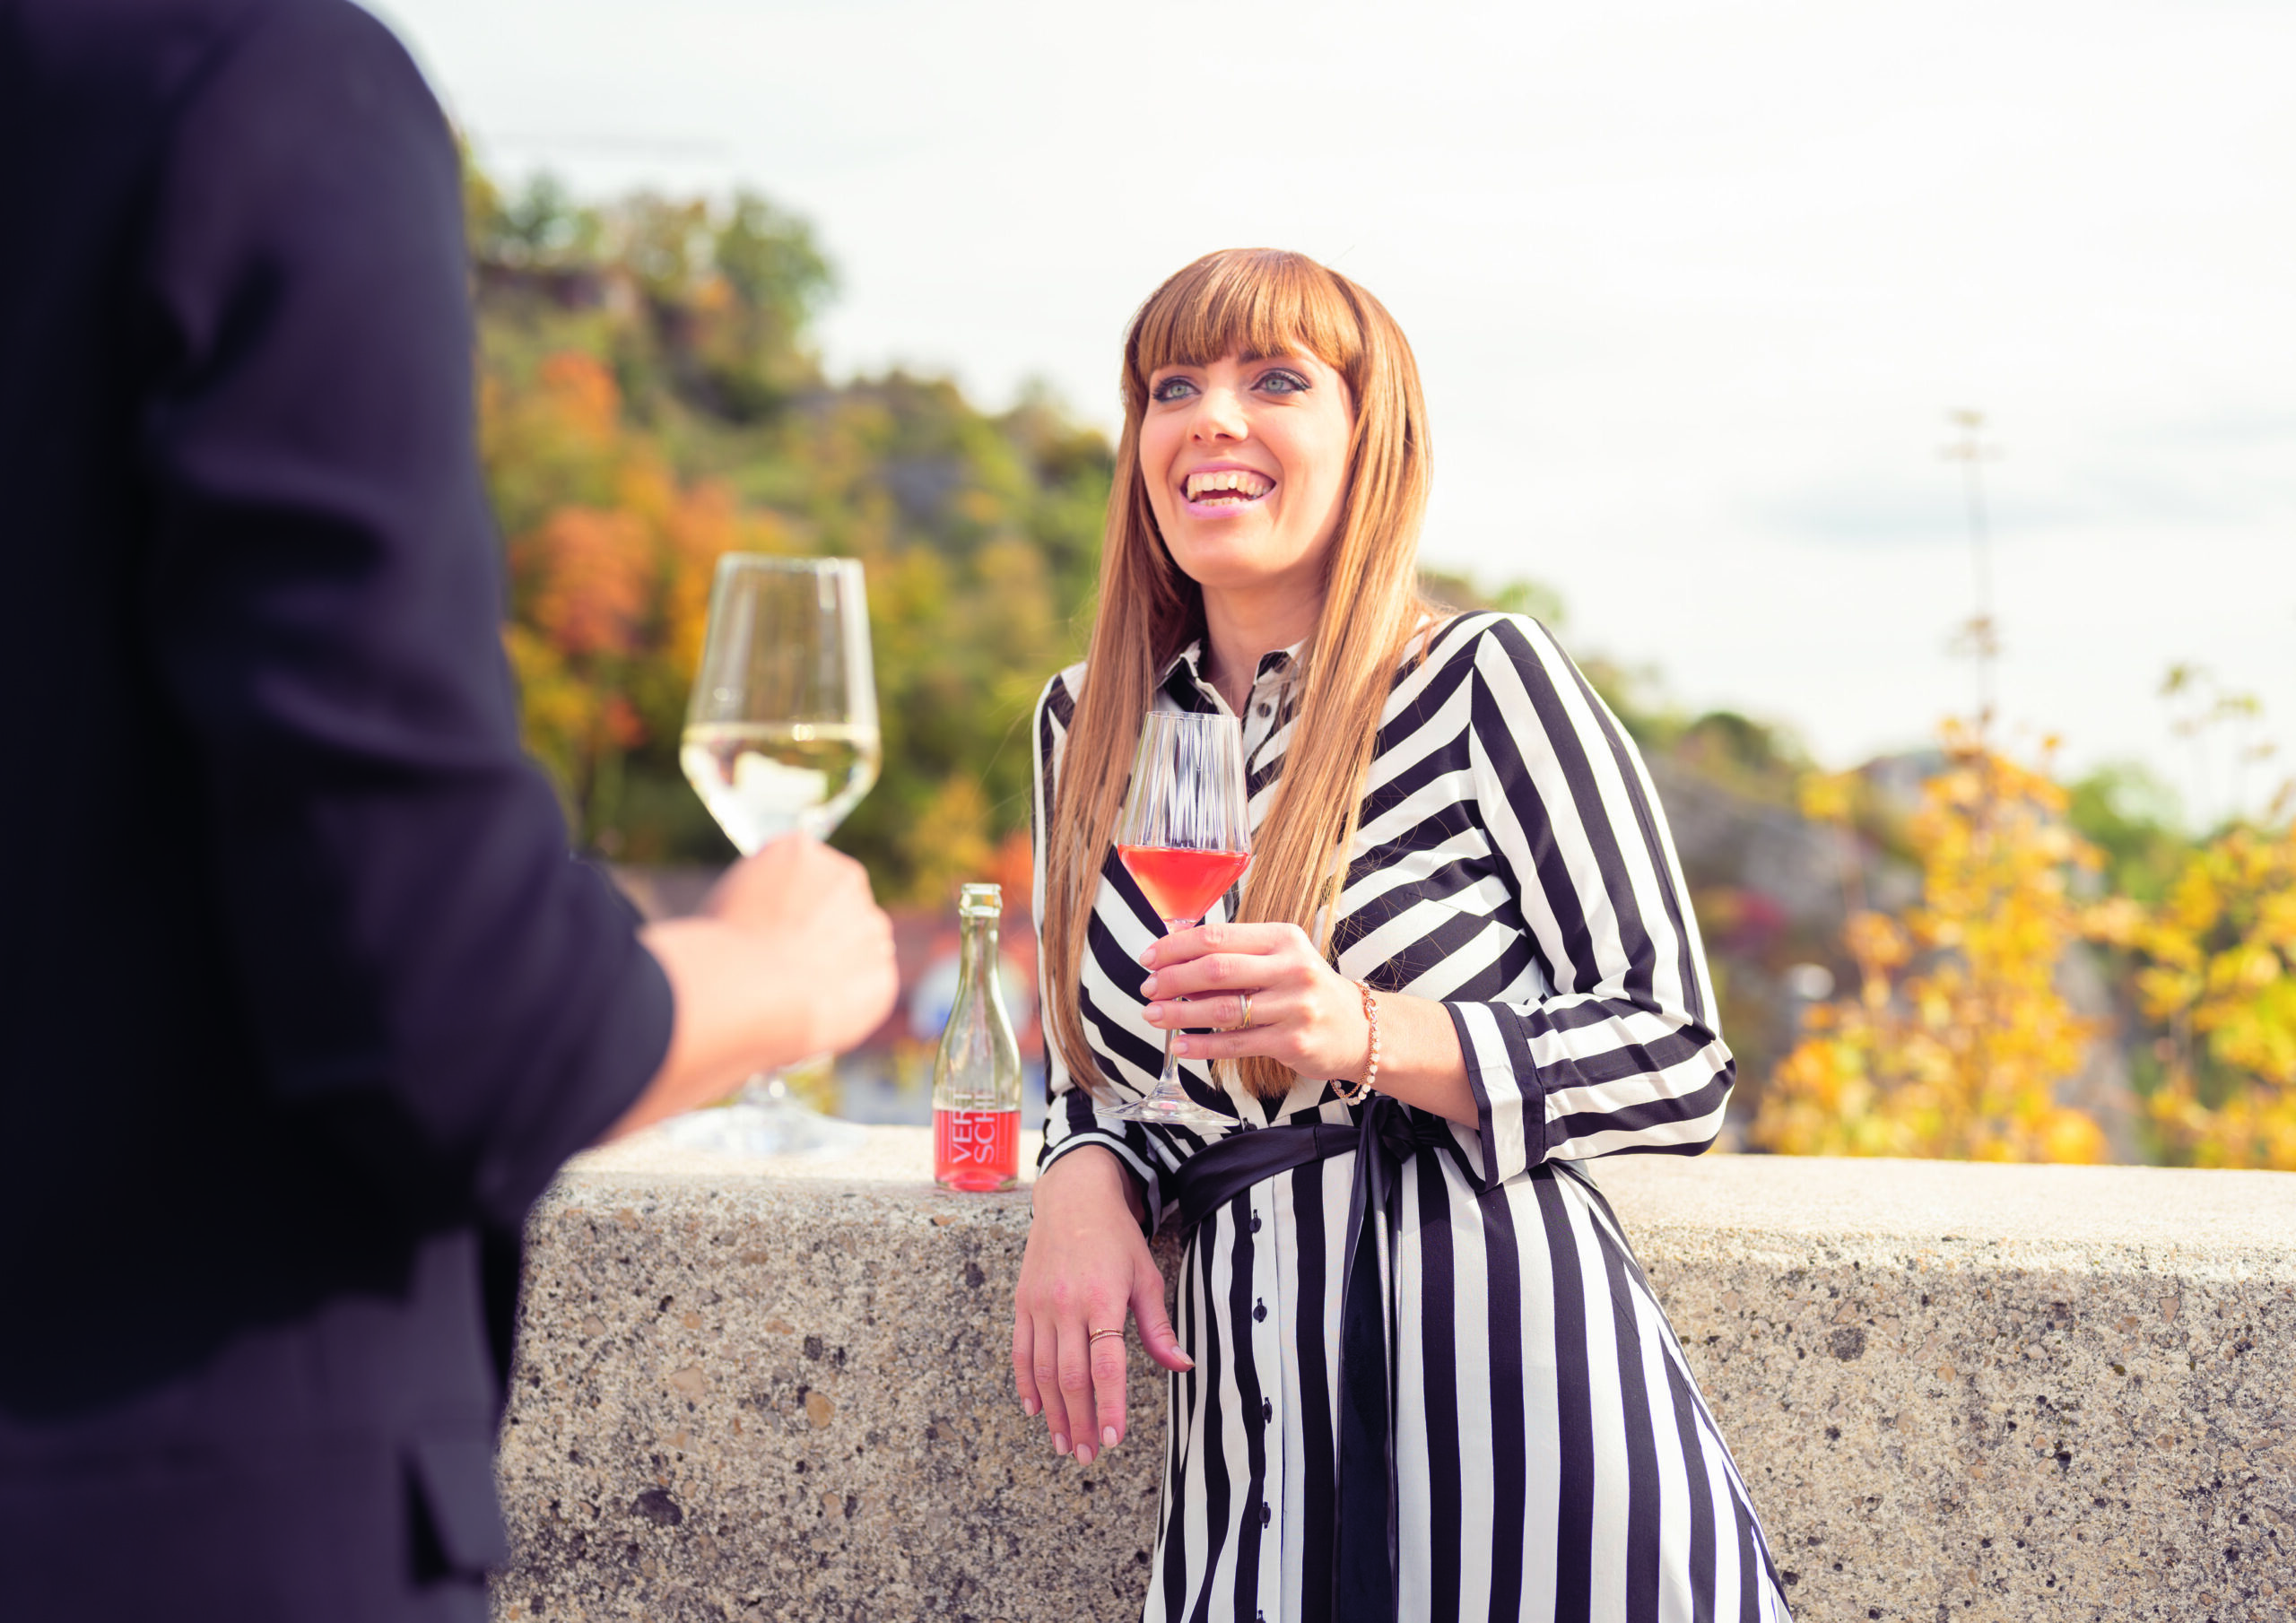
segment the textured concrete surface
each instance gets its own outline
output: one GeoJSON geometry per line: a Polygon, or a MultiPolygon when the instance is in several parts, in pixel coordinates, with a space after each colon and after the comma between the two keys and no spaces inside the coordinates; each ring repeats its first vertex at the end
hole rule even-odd
{"type": "MultiPolygon", "coordinates": [[[[1596,1164],[1753,1488],[1800,1618],[1807,1623],[2296,1619],[2296,1176],[1713,1157],[1596,1164]]],[[[1057,1459],[1011,1399],[1006,1374],[1010,1293],[1027,1227],[1026,1196],[952,1197],[928,1185],[923,1130],[882,1129],[863,1155],[840,1163],[715,1163],[642,1141],[578,1161],[535,1216],[522,1353],[500,1472],[516,1555],[495,1593],[500,1619],[1121,1619],[1137,1617],[1158,1487],[1161,1392],[1135,1351],[1135,1440],[1088,1470],[1057,1459]]]]}

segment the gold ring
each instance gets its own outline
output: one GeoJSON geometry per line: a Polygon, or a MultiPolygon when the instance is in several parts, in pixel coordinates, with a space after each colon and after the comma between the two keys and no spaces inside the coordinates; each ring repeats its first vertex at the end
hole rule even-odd
{"type": "Polygon", "coordinates": [[[1122,1327],[1092,1329],[1088,1333],[1088,1344],[1108,1336],[1115,1336],[1121,1337],[1124,1333],[1122,1327]]]}
{"type": "Polygon", "coordinates": [[[1250,994],[1247,992],[1239,994],[1239,1018],[1234,1029],[1241,1029],[1250,1026],[1252,1022],[1250,1009],[1250,994]]]}

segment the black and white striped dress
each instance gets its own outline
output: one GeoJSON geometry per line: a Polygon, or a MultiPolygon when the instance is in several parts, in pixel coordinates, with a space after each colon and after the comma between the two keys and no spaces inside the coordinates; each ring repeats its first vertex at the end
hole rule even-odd
{"type": "MultiPolygon", "coordinates": [[[[1699,1152],[1718,1131],[1734,1073],[1670,838],[1634,746],[1545,629],[1520,617],[1476,612],[1443,623],[1397,679],[1385,710],[1334,934],[1338,970],[1383,989],[1443,1002],[1453,1014],[1483,1120],[1405,1164],[1390,1273],[1401,1616],[1406,1619],[1527,1619],[1627,1623],[1786,1623],[1787,1610],[1747,1493],[1622,1232],[1578,1162],[1619,1151],[1699,1152]]],[[[1165,1488],[1146,1618],[1173,1623],[1266,1623],[1325,1616],[1328,1599],[1342,1244],[1355,1156],[1351,1153],[1269,1178],[1204,1219],[1187,1251],[1176,1327],[1196,1367],[1171,1378],[1165,1488]]],[[[1162,926],[1111,852],[1104,869],[1077,994],[1100,1067],[1120,1093],[1146,1093],[1158,1073],[1163,1037],[1142,1020],[1140,956],[1162,926]]],[[[1106,1120],[1053,1055],[1044,1164],[1089,1143],[1111,1149],[1145,1185],[1150,1210],[1169,1212],[1173,1172],[1206,1141],[1188,1131],[1106,1120]]],[[[1253,824],[1265,814],[1292,732],[1292,655],[1263,658],[1243,717],[1253,824]]],[[[1193,1092],[1255,1131],[1296,1120],[1352,1121],[1322,1081],[1301,1081],[1280,1104],[1213,1090],[1203,1065],[1182,1065],[1193,1092]]],[[[1036,714],[1036,828],[1041,829],[1084,667],[1052,679],[1036,714]]],[[[1159,707],[1225,711],[1189,647],[1165,673],[1159,707]]],[[[1039,839],[1035,906],[1045,905],[1039,839]]]]}

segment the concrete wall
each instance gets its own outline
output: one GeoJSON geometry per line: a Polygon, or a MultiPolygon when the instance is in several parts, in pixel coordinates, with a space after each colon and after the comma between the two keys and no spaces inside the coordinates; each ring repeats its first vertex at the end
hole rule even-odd
{"type": "MultiPolygon", "coordinates": [[[[1713,1157],[1596,1164],[1753,1488],[1803,1623],[2296,1619],[2296,1176],[1713,1157]]],[[[522,1353],[500,1471],[516,1555],[496,1587],[500,1619],[1127,1619],[1138,1616],[1156,1507],[1162,1393],[1135,1350],[1135,1439],[1086,1470],[1057,1458],[1009,1393],[1009,1300],[1028,1222],[1025,1198],[945,1196],[928,1185],[922,1130],[880,1129],[865,1156],[831,1165],[711,1163],[643,1141],[578,1161],[535,1215],[522,1353]]]]}

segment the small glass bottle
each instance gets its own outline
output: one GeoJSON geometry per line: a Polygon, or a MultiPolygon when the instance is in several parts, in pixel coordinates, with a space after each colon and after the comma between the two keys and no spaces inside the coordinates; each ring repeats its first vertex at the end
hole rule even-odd
{"type": "Polygon", "coordinates": [[[1001,888],[993,884],[968,884],[961,889],[959,909],[961,933],[960,976],[955,999],[937,1054],[934,1070],[935,1177],[944,1187],[971,1193],[1007,1190],[1017,1186],[1022,1073],[1017,1045],[1001,995],[998,974],[1001,888]]]}

